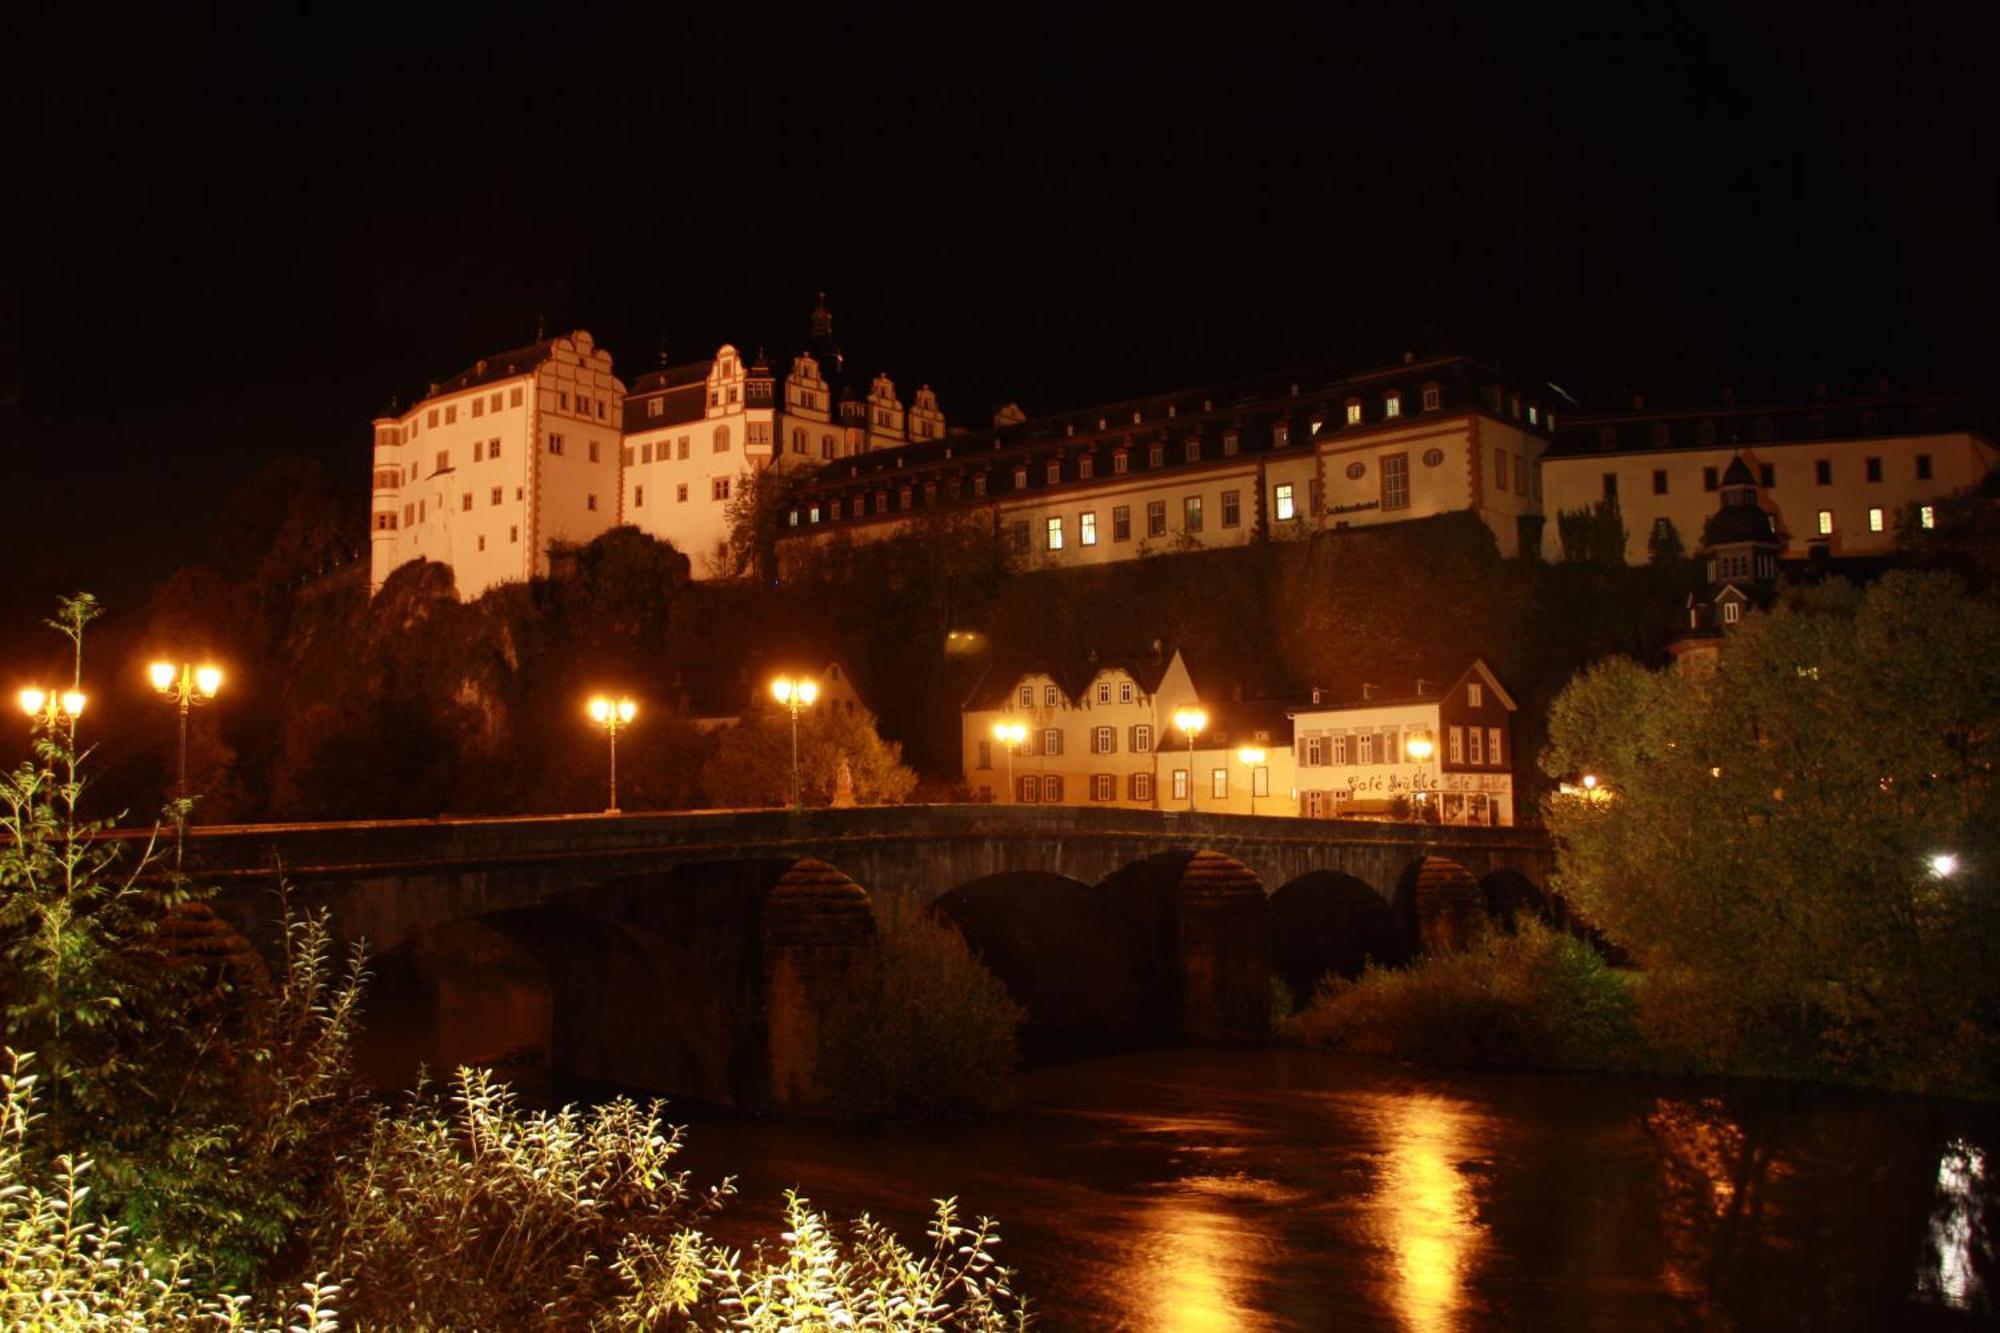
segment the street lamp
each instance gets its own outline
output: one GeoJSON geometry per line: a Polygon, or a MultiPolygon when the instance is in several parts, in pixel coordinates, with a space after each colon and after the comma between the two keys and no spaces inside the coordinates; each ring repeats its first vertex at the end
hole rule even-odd
{"type": "Polygon", "coordinates": [[[1172,717],[1173,725],[1186,735],[1188,748],[1188,795],[1190,812],[1195,811],[1194,738],[1207,726],[1208,716],[1204,710],[1198,707],[1188,707],[1177,710],[1172,717]]]}
{"type": "Polygon", "coordinates": [[[45,691],[36,687],[27,687],[18,692],[17,701],[23,712],[32,719],[40,720],[52,726],[65,720],[72,725],[84,709],[87,701],[83,693],[76,690],[57,692],[45,691]]]}
{"type": "MultiPolygon", "coordinates": [[[[1434,742],[1424,733],[1418,733],[1411,736],[1406,742],[1406,751],[1409,757],[1414,763],[1421,765],[1429,761],[1435,751],[1434,742]]],[[[1427,793],[1413,782],[1414,793],[1420,816],[1424,813],[1427,793]]]]}
{"type": "Polygon", "coordinates": [[[1008,789],[1010,802],[1017,801],[1014,776],[1014,758],[1028,731],[1024,722],[995,721],[992,728],[993,737],[1007,747],[1008,761],[1008,789]]]}
{"type": "Polygon", "coordinates": [[[619,730],[632,722],[636,714],[636,705],[631,699],[623,697],[615,700],[600,695],[592,698],[588,704],[588,713],[592,720],[606,731],[609,745],[609,773],[607,814],[618,814],[616,771],[616,744],[619,730]]]}
{"type": "Polygon", "coordinates": [[[809,678],[792,679],[781,675],[772,682],[771,689],[775,699],[788,708],[791,720],[792,759],[791,772],[792,805],[794,809],[802,809],[802,797],[799,774],[798,751],[798,719],[801,710],[812,706],[817,697],[818,685],[809,678]]]}
{"type": "Polygon", "coordinates": [[[1942,852],[1931,855],[1928,859],[1929,868],[1937,878],[1947,878],[1955,874],[1959,866],[1959,860],[1956,855],[1948,852],[1942,852]]]}
{"type": "MultiPolygon", "coordinates": [[[[211,665],[196,667],[184,663],[177,667],[169,661],[154,661],[148,668],[149,681],[160,695],[177,706],[179,720],[177,800],[184,802],[188,799],[187,752],[189,717],[192,706],[212,700],[219,691],[222,680],[222,670],[211,665]]],[[[184,812],[177,822],[185,824],[184,812]]]]}
{"type": "Polygon", "coordinates": [[[1238,749],[1237,757],[1249,770],[1249,813],[1254,817],[1256,796],[1255,785],[1257,768],[1265,763],[1268,755],[1264,749],[1253,746],[1243,746],[1238,749]]]}

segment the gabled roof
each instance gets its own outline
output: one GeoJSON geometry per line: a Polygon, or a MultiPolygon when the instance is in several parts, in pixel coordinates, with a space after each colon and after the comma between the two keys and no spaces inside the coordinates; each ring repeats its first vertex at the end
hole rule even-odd
{"type": "Polygon", "coordinates": [[[1482,659],[1468,655],[1418,664],[1373,664],[1352,666],[1314,684],[1319,701],[1295,705],[1294,713],[1333,711],[1439,701],[1475,674],[1511,712],[1517,705],[1482,659]]]}
{"type": "Polygon", "coordinates": [[[1143,694],[1155,694],[1179,649],[1165,646],[1158,654],[1150,652],[1125,656],[1108,656],[1069,662],[1020,656],[996,658],[987,668],[961,706],[963,711],[980,711],[1000,707],[1012,698],[1022,680],[1033,675],[1046,676],[1057,685],[1066,702],[1079,702],[1098,675],[1108,670],[1119,670],[1131,676],[1143,694]]]}
{"type": "Polygon", "coordinates": [[[558,340],[550,338],[501,352],[479,360],[449,379],[440,383],[427,397],[432,397],[530,373],[548,358],[551,349],[558,340]]]}

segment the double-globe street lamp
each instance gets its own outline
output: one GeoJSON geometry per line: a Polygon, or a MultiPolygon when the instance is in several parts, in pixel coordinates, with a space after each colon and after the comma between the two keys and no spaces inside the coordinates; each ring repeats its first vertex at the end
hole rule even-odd
{"type": "Polygon", "coordinates": [[[28,687],[20,690],[17,695],[18,705],[26,716],[52,726],[65,722],[72,727],[84,709],[87,701],[85,694],[78,690],[46,691],[38,687],[28,687]]]}
{"type": "Polygon", "coordinates": [[[621,697],[616,700],[601,695],[591,698],[587,707],[590,718],[607,732],[609,755],[608,799],[606,814],[618,814],[616,760],[617,735],[620,729],[630,724],[636,715],[636,704],[630,698],[621,697]]]}
{"type": "Polygon", "coordinates": [[[1018,800],[1014,774],[1014,758],[1027,735],[1026,724],[1018,721],[1008,722],[1002,721],[993,723],[992,733],[994,738],[1007,747],[1008,763],[1008,801],[1013,802],[1018,800]]]}
{"type": "Polygon", "coordinates": [[[1188,763],[1187,776],[1189,811],[1194,812],[1196,808],[1195,800],[1194,741],[1197,734],[1204,730],[1208,723],[1208,716],[1205,710],[1198,707],[1187,707],[1176,710],[1172,717],[1173,725],[1186,735],[1188,750],[1188,763]]]}
{"type": "Polygon", "coordinates": [[[147,670],[149,679],[155,691],[178,709],[177,779],[174,804],[176,836],[176,865],[180,862],[184,846],[190,795],[187,774],[187,755],[190,712],[193,706],[212,700],[218,694],[223,678],[222,670],[212,665],[176,664],[165,660],[152,662],[147,670]]]}
{"type": "Polygon", "coordinates": [[[771,690],[774,698],[788,709],[791,721],[791,805],[794,810],[802,809],[802,796],[799,774],[798,746],[798,721],[801,710],[812,706],[818,696],[818,685],[809,678],[795,679],[780,675],[772,681],[771,690]]]}

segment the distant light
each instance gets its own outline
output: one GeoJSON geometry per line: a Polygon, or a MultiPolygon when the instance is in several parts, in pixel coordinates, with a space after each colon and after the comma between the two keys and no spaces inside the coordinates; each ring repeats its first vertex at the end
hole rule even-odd
{"type": "Polygon", "coordinates": [[[1598,780],[1594,774],[1585,774],[1582,778],[1582,784],[1586,790],[1594,790],[1598,784],[1598,780]]]}
{"type": "Polygon", "coordinates": [[[171,662],[159,661],[151,664],[148,669],[149,679],[156,690],[165,691],[173,686],[177,672],[175,667],[171,662]]]}
{"type": "Polygon", "coordinates": [[[1419,763],[1427,761],[1434,752],[1434,743],[1427,737],[1420,734],[1411,737],[1406,744],[1406,750],[1410,758],[1419,763]]]}
{"type": "Polygon", "coordinates": [[[1172,719],[1175,727],[1188,735],[1190,739],[1207,727],[1208,716],[1205,710],[1198,708],[1183,708],[1175,712],[1172,719]]]}
{"type": "Polygon", "coordinates": [[[1263,764],[1267,758],[1267,754],[1264,749],[1252,746],[1245,746],[1238,749],[1237,756],[1240,762],[1253,768],[1263,764]]]}
{"type": "Polygon", "coordinates": [[[198,690],[206,697],[214,697],[218,692],[223,679],[223,672],[218,668],[211,665],[198,668],[195,673],[195,679],[198,690]]]}
{"type": "Polygon", "coordinates": [[[592,697],[588,704],[588,711],[591,718],[601,724],[608,720],[611,714],[612,706],[610,701],[602,696],[592,697]]]}
{"type": "Polygon", "coordinates": [[[1949,877],[1957,872],[1959,865],[1958,857],[1951,853],[1937,853],[1928,858],[1928,864],[1933,874],[1941,878],[1949,877]]]}
{"type": "Polygon", "coordinates": [[[17,696],[19,705],[24,713],[34,717],[42,712],[47,702],[47,694],[42,690],[30,687],[21,689],[17,696]]]}
{"type": "Polygon", "coordinates": [[[86,702],[86,696],[81,692],[73,690],[64,692],[61,697],[61,702],[63,710],[69,717],[74,718],[80,715],[84,710],[86,702]]]}

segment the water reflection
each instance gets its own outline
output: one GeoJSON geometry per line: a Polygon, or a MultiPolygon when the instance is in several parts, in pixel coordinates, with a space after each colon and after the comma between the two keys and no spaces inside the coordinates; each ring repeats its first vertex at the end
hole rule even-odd
{"type": "Polygon", "coordinates": [[[1467,1163],[1470,1119],[1460,1104],[1438,1097],[1414,1095],[1382,1100],[1386,1159],[1374,1202],[1378,1227],[1395,1259],[1391,1301],[1406,1327],[1428,1330],[1452,1325],[1463,1307],[1466,1279],[1486,1240],[1471,1185],[1461,1170],[1467,1163]]]}
{"type": "Polygon", "coordinates": [[[1987,1168],[1984,1151],[1960,1138],[1949,1144],[1940,1158],[1937,1173],[1937,1200],[1930,1217],[1926,1261],[1919,1273],[1918,1287],[1920,1296],[1953,1309],[1970,1310],[1983,1304],[1984,1280],[1982,1269],[1990,1271],[1994,1258],[1985,1216],[1987,1168]]]}
{"type": "Polygon", "coordinates": [[[1211,1330],[1249,1330],[1273,1327],[1257,1304],[1258,1259],[1270,1249],[1269,1221],[1256,1215],[1258,1205],[1282,1204],[1285,1194],[1269,1182],[1245,1178],[1196,1177],[1177,1182],[1169,1194],[1152,1201],[1143,1213],[1141,1252],[1148,1256],[1150,1270],[1133,1285],[1150,1307],[1142,1326],[1174,1333],[1207,1333],[1211,1330]]]}

